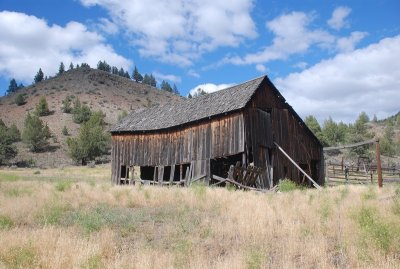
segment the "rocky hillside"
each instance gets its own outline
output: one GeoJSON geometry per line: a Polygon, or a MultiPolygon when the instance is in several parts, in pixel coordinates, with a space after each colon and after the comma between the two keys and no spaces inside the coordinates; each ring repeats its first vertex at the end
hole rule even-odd
{"type": "Polygon", "coordinates": [[[39,166],[59,166],[73,163],[66,153],[66,141],[67,137],[62,134],[63,127],[66,126],[71,137],[78,134],[79,125],[72,122],[72,115],[61,112],[62,102],[67,96],[80,99],[81,103],[86,104],[90,107],[92,111],[97,111],[101,110],[106,116],[106,122],[110,125],[117,123],[118,117],[124,111],[128,112],[134,109],[172,102],[183,98],[144,84],[138,83],[126,78],[95,69],[85,68],[81,68],[68,71],[56,77],[40,82],[19,90],[18,93],[26,94],[26,104],[19,106],[15,103],[16,93],[5,96],[0,98],[0,117],[8,127],[14,122],[22,133],[25,115],[29,112],[33,112],[41,96],[45,96],[52,114],[41,118],[49,127],[54,137],[50,139],[51,146],[49,151],[40,153],[30,153],[22,143],[18,143],[17,147],[19,152],[18,156],[11,162],[18,162],[32,160],[39,166]]]}

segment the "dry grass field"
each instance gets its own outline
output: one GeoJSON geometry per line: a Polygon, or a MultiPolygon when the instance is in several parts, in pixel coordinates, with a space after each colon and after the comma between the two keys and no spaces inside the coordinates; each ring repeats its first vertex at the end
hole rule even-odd
{"type": "Polygon", "coordinates": [[[37,170],[33,169],[0,170],[0,268],[400,268],[400,185],[386,185],[381,190],[374,186],[342,186],[329,188],[319,191],[310,189],[268,194],[238,191],[222,188],[213,188],[197,185],[187,188],[147,186],[112,186],[109,180],[110,169],[106,166],[99,168],[73,168],[37,170]]]}

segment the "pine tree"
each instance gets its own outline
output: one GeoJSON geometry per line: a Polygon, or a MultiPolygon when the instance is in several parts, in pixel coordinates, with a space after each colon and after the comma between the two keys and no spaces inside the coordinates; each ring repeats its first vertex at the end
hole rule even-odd
{"type": "Polygon", "coordinates": [[[26,95],[21,93],[19,95],[18,93],[14,100],[15,104],[17,104],[19,106],[23,105],[27,102],[25,102],[25,97],[26,95]]]}
{"type": "Polygon", "coordinates": [[[188,97],[190,99],[192,99],[193,98],[191,94],[189,92],[188,97]]]}
{"type": "Polygon", "coordinates": [[[173,91],[173,90],[169,83],[163,80],[161,84],[161,90],[162,90],[172,93],[173,91]]]}
{"type": "Polygon", "coordinates": [[[105,115],[101,112],[94,112],[88,121],[82,124],[78,137],[74,138],[68,138],[67,142],[69,150],[69,154],[73,160],[79,162],[83,165],[86,165],[87,162],[107,153],[110,147],[110,137],[109,133],[104,131],[104,119],[105,115]]]}
{"type": "Polygon", "coordinates": [[[65,124],[62,130],[62,134],[65,136],[68,136],[69,134],[67,127],[66,128],[65,124]]]}
{"type": "Polygon", "coordinates": [[[24,124],[24,129],[22,134],[22,138],[23,142],[27,144],[28,148],[33,152],[36,152],[44,150],[48,144],[48,140],[51,136],[48,126],[43,123],[43,122],[37,115],[28,113],[25,119],[24,124]]]}
{"type": "Polygon", "coordinates": [[[70,113],[72,112],[71,101],[71,100],[69,96],[65,96],[67,97],[62,101],[62,112],[66,113],[70,113]]]}
{"type": "Polygon", "coordinates": [[[180,95],[179,91],[175,83],[174,82],[173,89],[173,93],[177,95],[180,95]]]}
{"type": "Polygon", "coordinates": [[[155,78],[151,73],[150,75],[150,86],[157,87],[157,83],[155,78]]]}
{"type": "Polygon", "coordinates": [[[149,75],[145,74],[142,82],[144,84],[151,85],[151,80],[149,75]]]}
{"type": "Polygon", "coordinates": [[[36,109],[35,113],[40,117],[41,116],[45,116],[50,114],[49,107],[48,109],[48,104],[46,99],[43,95],[39,100],[38,104],[36,105],[36,109]]]}
{"type": "Polygon", "coordinates": [[[74,66],[72,62],[71,62],[69,66],[69,70],[73,70],[74,68],[74,66]]]}
{"type": "Polygon", "coordinates": [[[143,81],[143,77],[139,72],[136,66],[134,67],[133,76],[132,74],[133,79],[137,82],[141,82],[143,81]]]}
{"type": "Polygon", "coordinates": [[[80,124],[89,120],[91,113],[90,108],[86,105],[81,105],[79,98],[76,98],[75,103],[74,101],[74,106],[72,110],[73,116],[73,121],[76,123],[80,124]]]}
{"type": "Polygon", "coordinates": [[[65,67],[63,62],[61,62],[59,68],[58,75],[60,75],[65,72],[65,67]]]}
{"type": "Polygon", "coordinates": [[[118,68],[114,66],[112,66],[111,73],[117,75],[118,75],[118,68]]]}
{"type": "Polygon", "coordinates": [[[11,144],[16,141],[14,140],[12,136],[10,131],[6,126],[2,120],[0,118],[0,164],[4,163],[8,160],[15,157],[17,153],[17,151],[16,147],[11,144]]]}
{"type": "Polygon", "coordinates": [[[18,89],[17,83],[15,79],[13,77],[10,81],[9,88],[8,86],[7,94],[15,93],[18,89]]]}
{"type": "Polygon", "coordinates": [[[40,68],[38,72],[37,73],[34,78],[34,82],[37,83],[43,80],[44,76],[44,74],[41,68],[40,68]]]}
{"type": "Polygon", "coordinates": [[[99,61],[97,65],[97,69],[108,72],[111,72],[111,66],[105,61],[99,61]]]}

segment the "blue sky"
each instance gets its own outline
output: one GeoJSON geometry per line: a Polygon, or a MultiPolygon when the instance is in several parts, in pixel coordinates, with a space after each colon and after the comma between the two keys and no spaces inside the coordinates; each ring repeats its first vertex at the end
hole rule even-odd
{"type": "Polygon", "coordinates": [[[312,114],[321,122],[330,116],[336,121],[353,122],[361,111],[365,111],[371,118],[375,113],[380,119],[397,113],[400,109],[400,2],[393,0],[359,1],[310,1],[193,0],[140,1],[96,0],[33,1],[29,0],[0,0],[0,95],[3,95],[12,77],[28,86],[40,67],[48,77],[55,74],[61,61],[65,64],[87,62],[94,68],[100,59],[131,72],[136,64],[141,73],[152,73],[160,83],[164,79],[176,85],[183,96],[199,87],[207,91],[213,91],[267,74],[287,100],[302,117],[312,114]]]}

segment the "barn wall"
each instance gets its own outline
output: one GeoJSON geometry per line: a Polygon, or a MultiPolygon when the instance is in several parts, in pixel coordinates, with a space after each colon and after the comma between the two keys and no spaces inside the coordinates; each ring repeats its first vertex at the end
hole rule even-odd
{"type": "Polygon", "coordinates": [[[233,155],[244,151],[244,122],[242,113],[235,113],[201,123],[195,124],[178,129],[152,133],[112,134],[112,179],[114,183],[118,183],[121,171],[121,165],[132,166],[170,166],[176,164],[193,163],[194,171],[194,175],[198,175],[209,170],[209,159],[225,156],[233,155]]]}
{"type": "MultiPolygon", "coordinates": [[[[288,109],[281,98],[279,98],[272,90],[267,88],[272,86],[264,82],[259,90],[257,90],[249,105],[249,109],[258,109],[269,112],[271,116],[272,134],[272,140],[278,143],[289,155],[293,159],[316,180],[322,185],[324,182],[324,178],[323,161],[322,148],[313,136],[309,132],[304,125],[304,123],[300,122],[288,109]]],[[[284,155],[275,148],[271,151],[274,156],[274,183],[276,184],[279,179],[287,177],[298,182],[303,181],[303,177],[298,170],[284,155]]]]}

